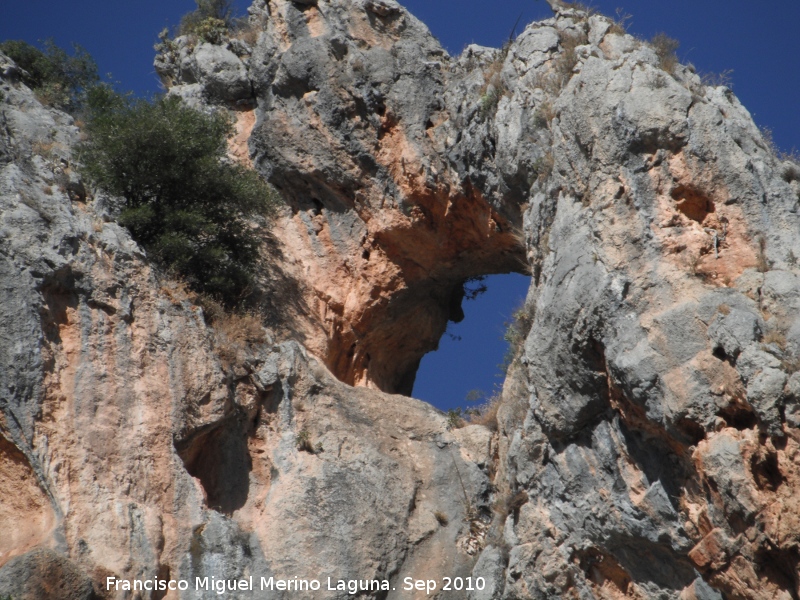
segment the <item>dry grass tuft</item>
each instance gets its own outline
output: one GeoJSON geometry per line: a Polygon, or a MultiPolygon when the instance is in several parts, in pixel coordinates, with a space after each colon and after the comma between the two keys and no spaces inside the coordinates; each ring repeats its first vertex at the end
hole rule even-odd
{"type": "Polygon", "coordinates": [[[800,157],[795,150],[791,153],[785,154],[779,157],[784,161],[781,171],[781,178],[787,183],[791,183],[795,181],[800,181],[800,157]]]}
{"type": "Polygon", "coordinates": [[[563,4],[566,9],[572,9],[587,13],[588,17],[596,13],[595,9],[581,2],[564,2],[563,4]]]}
{"type": "Polygon", "coordinates": [[[553,171],[555,161],[552,152],[548,151],[534,162],[534,167],[537,173],[537,180],[541,182],[545,181],[549,178],[553,171]]]}
{"type": "Polygon", "coordinates": [[[444,527],[448,525],[449,524],[449,520],[446,514],[440,511],[436,511],[435,513],[434,511],[434,516],[439,524],[444,527]]]}
{"type": "Polygon", "coordinates": [[[229,366],[243,361],[247,348],[253,345],[266,343],[266,335],[260,318],[252,313],[225,313],[222,317],[217,319],[213,326],[216,333],[218,353],[223,363],[229,366]]]}
{"type": "Polygon", "coordinates": [[[757,241],[758,245],[756,255],[756,262],[757,260],[756,268],[759,272],[764,273],[770,270],[769,264],[766,257],[766,239],[763,237],[759,237],[757,241]]]}
{"type": "Polygon", "coordinates": [[[785,372],[790,375],[800,371],[800,356],[790,356],[781,361],[782,367],[785,372]]]}
{"type": "Polygon", "coordinates": [[[37,141],[32,144],[31,149],[32,153],[44,157],[42,158],[52,159],[54,156],[54,151],[59,144],[54,141],[37,141]]]}
{"type": "Polygon", "coordinates": [[[261,318],[256,314],[252,312],[232,311],[225,308],[220,302],[206,295],[199,295],[189,291],[184,283],[182,288],[187,296],[203,309],[206,323],[212,327],[215,333],[217,354],[226,368],[243,362],[250,347],[267,342],[267,337],[261,318]]]}
{"type": "Polygon", "coordinates": [[[709,73],[703,73],[701,77],[701,82],[704,86],[715,87],[723,86],[731,89],[733,85],[732,78],[733,70],[725,70],[718,73],[711,72],[709,73]]]}
{"type": "MultiPolygon", "coordinates": [[[[178,305],[184,302],[196,302],[196,294],[189,289],[187,284],[181,279],[170,277],[165,277],[160,283],[160,292],[166,296],[173,304],[178,305]]],[[[204,309],[201,303],[198,302],[204,309]]]]}
{"type": "Polygon", "coordinates": [[[235,22],[231,34],[231,36],[243,41],[251,47],[255,46],[257,43],[261,33],[265,31],[266,24],[262,22],[246,19],[242,19],[242,20],[235,22]]]}
{"type": "Polygon", "coordinates": [[[508,94],[508,90],[502,78],[502,72],[508,52],[509,45],[505,45],[484,72],[484,84],[481,89],[481,94],[479,102],[480,114],[484,118],[494,113],[500,100],[503,96],[508,94]]]}
{"type": "Polygon", "coordinates": [[[664,33],[658,33],[649,42],[659,59],[660,67],[669,74],[674,75],[675,70],[679,63],[677,55],[677,51],[680,46],[679,41],[670,37],[664,33]]]}
{"type": "Polygon", "coordinates": [[[497,416],[501,401],[501,397],[499,393],[494,395],[490,398],[482,405],[469,412],[469,420],[470,424],[481,425],[492,431],[498,431],[498,421],[497,416]]]}
{"type": "Polygon", "coordinates": [[[508,348],[504,357],[503,361],[499,366],[502,372],[506,375],[513,362],[518,358],[522,351],[525,340],[533,324],[534,316],[532,310],[528,309],[524,303],[516,309],[512,316],[512,320],[506,323],[506,330],[504,334],[504,339],[508,344],[508,348]]]}
{"type": "Polygon", "coordinates": [[[513,494],[509,491],[497,498],[494,503],[493,510],[501,520],[505,520],[509,514],[513,515],[517,515],[521,507],[529,501],[529,497],[526,491],[520,490],[513,494]]]}
{"type": "Polygon", "coordinates": [[[553,65],[553,69],[559,84],[559,89],[563,89],[571,77],[578,62],[577,48],[588,43],[588,36],[584,31],[576,35],[564,33],[561,39],[562,52],[555,59],[553,65]]]}
{"type": "Polygon", "coordinates": [[[765,334],[762,339],[762,343],[766,345],[775,344],[782,352],[786,350],[788,342],[785,334],[777,330],[773,329],[765,334]]]}
{"type": "Polygon", "coordinates": [[[627,30],[629,25],[629,21],[632,19],[632,15],[624,12],[620,7],[616,10],[617,18],[613,20],[611,27],[609,29],[609,33],[619,35],[623,35],[627,34],[627,30]]]}
{"type": "Polygon", "coordinates": [[[556,116],[556,112],[552,102],[548,100],[545,100],[538,105],[535,110],[533,115],[534,125],[541,128],[548,127],[556,116]]]}

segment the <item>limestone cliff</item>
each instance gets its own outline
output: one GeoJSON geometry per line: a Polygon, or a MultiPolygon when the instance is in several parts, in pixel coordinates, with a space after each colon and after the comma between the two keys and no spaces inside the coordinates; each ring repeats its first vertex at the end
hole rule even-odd
{"type": "MultiPolygon", "coordinates": [[[[155,65],[171,92],[204,109],[235,111],[239,127],[230,152],[262,173],[283,194],[287,205],[263,243],[271,265],[259,282],[264,323],[242,339],[227,339],[222,327],[211,328],[185,291],[152,269],[144,254],[112,219],[114,199],[86,195],[70,151],[80,134],[69,116],[40,106],[7,59],[0,61],[3,94],[0,139],[0,280],[4,294],[0,312],[0,530],[0,591],[19,598],[139,598],[104,589],[104,579],[298,577],[389,580],[397,590],[362,595],[371,598],[423,598],[426,592],[403,592],[402,578],[483,577],[483,591],[439,593],[438,598],[560,598],[791,599],[800,596],[800,390],[799,167],[779,160],[730,89],[703,85],[698,76],[601,16],[553,1],[555,17],[532,25],[501,51],[473,46],[450,58],[421,23],[392,0],[255,0],[247,34],[214,46],[185,36],[165,43],[155,65]],[[421,355],[435,347],[449,320],[459,320],[465,279],[508,271],[531,273],[526,337],[505,383],[496,432],[479,425],[450,430],[440,412],[408,396],[421,355]]],[[[216,593],[191,591],[140,595],[144,598],[212,598],[216,593]]],[[[301,597],[345,599],[349,593],[321,590],[301,597]]],[[[274,591],[233,597],[289,598],[291,593],[274,591]]]]}

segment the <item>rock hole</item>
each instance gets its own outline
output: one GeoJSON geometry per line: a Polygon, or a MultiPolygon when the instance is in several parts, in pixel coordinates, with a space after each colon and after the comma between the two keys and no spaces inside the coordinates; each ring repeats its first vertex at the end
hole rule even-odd
{"type": "Polygon", "coordinates": [[[577,552],[575,558],[589,581],[604,591],[611,591],[612,595],[629,594],[632,578],[622,566],[610,555],[596,548],[590,548],[577,552]]]}
{"type": "Polygon", "coordinates": [[[704,195],[693,189],[679,184],[672,192],[672,197],[676,203],[676,208],[683,214],[692,220],[702,223],[709,214],[715,212],[715,207],[713,202],[704,195]]]}
{"type": "Polygon", "coordinates": [[[307,0],[292,0],[292,3],[297,10],[304,12],[308,11],[313,8],[316,9],[316,1],[314,0],[311,1],[307,0]]]}
{"type": "Polygon", "coordinates": [[[249,475],[252,465],[247,444],[246,433],[239,415],[235,415],[213,429],[194,436],[184,443],[176,444],[176,448],[189,474],[199,480],[205,492],[208,507],[224,514],[231,514],[246,504],[249,488],[249,475]]]}
{"type": "MultiPolygon", "coordinates": [[[[169,581],[171,573],[170,567],[167,565],[161,565],[157,572],[157,579],[164,581],[169,581]]],[[[155,590],[152,595],[153,600],[162,600],[167,594],[170,590],[155,590]]]]}
{"type": "Polygon", "coordinates": [[[412,395],[426,401],[443,410],[451,410],[490,398],[502,383],[508,363],[515,359],[525,337],[516,328],[515,311],[521,307],[530,285],[530,276],[513,273],[489,276],[471,287],[455,291],[450,303],[450,323],[437,348],[423,357],[416,375],[412,395]],[[475,294],[475,285],[485,285],[485,290],[475,294]],[[468,300],[462,304],[465,295],[468,300]]]}
{"type": "Polygon", "coordinates": [[[798,574],[798,567],[800,567],[800,553],[794,548],[771,548],[760,550],[756,556],[757,567],[766,580],[772,584],[773,589],[787,590],[793,600],[798,600],[797,588],[800,581],[798,574]]]}
{"type": "Polygon", "coordinates": [[[689,445],[696,445],[701,441],[706,438],[706,431],[701,425],[692,420],[684,417],[676,422],[676,426],[678,430],[685,434],[689,441],[689,445]]]}
{"type": "Polygon", "coordinates": [[[70,316],[77,310],[79,303],[79,298],[73,290],[77,289],[78,285],[72,272],[68,270],[63,270],[45,279],[40,289],[44,302],[42,313],[43,330],[49,343],[61,343],[61,328],[70,325],[70,316]]]}
{"type": "Polygon", "coordinates": [[[749,430],[755,427],[757,423],[757,417],[751,408],[737,403],[733,404],[718,412],[717,415],[723,418],[729,426],[741,431],[745,430],[749,430]]]}
{"type": "Polygon", "coordinates": [[[780,470],[777,453],[768,451],[762,447],[759,451],[752,456],[750,462],[751,471],[758,487],[763,490],[776,491],[783,482],[784,478],[780,470]]]}
{"type": "Polygon", "coordinates": [[[730,358],[725,351],[722,346],[716,346],[712,352],[713,356],[722,361],[726,361],[731,362],[730,358]]]}

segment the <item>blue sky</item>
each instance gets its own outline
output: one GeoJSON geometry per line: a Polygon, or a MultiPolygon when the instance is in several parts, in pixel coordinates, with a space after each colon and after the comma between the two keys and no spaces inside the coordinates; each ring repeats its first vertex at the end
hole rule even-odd
{"type": "MultiPolygon", "coordinates": [[[[758,124],[772,129],[776,143],[784,150],[800,149],[800,35],[796,34],[800,16],[800,2],[793,0],[758,2],[751,0],[672,0],[665,2],[634,0],[590,0],[590,4],[604,14],[615,15],[618,9],[632,15],[628,31],[646,39],[661,31],[681,41],[680,59],[693,63],[702,73],[732,70],[733,88],[758,124]]],[[[0,22],[0,39],[23,39],[32,43],[51,37],[62,47],[77,41],[97,59],[101,73],[111,73],[120,87],[144,96],[161,90],[152,67],[153,49],[159,30],[177,23],[181,15],[195,8],[192,0],[12,0],[4,9],[4,17],[0,22]]],[[[462,339],[443,338],[440,351],[424,358],[414,394],[445,409],[462,403],[467,391],[477,388],[490,392],[498,382],[496,366],[504,355],[503,326],[524,295],[528,282],[520,276],[490,278],[488,293],[465,306],[466,320],[448,330],[462,339]]],[[[505,40],[521,14],[520,29],[533,20],[549,17],[551,13],[544,0],[405,0],[404,5],[429,26],[451,55],[459,53],[469,42],[499,47],[505,40]]],[[[236,7],[243,13],[250,2],[236,0],[236,7]]]]}
{"type": "Polygon", "coordinates": [[[464,399],[471,390],[481,390],[488,398],[503,381],[499,366],[503,361],[507,346],[503,338],[507,322],[511,322],[513,313],[524,301],[530,282],[530,277],[517,274],[491,276],[486,279],[487,291],[474,300],[463,302],[465,318],[460,324],[449,323],[447,332],[440,342],[439,350],[425,356],[418,372],[413,395],[427,401],[444,410],[462,406],[471,406],[464,399]]]}

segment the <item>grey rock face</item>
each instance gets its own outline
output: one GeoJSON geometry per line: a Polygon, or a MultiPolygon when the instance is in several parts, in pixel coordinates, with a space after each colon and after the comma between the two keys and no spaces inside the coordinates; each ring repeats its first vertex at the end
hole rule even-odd
{"type": "Polygon", "coordinates": [[[162,50],[157,56],[154,66],[161,79],[167,85],[171,85],[175,80],[193,85],[192,94],[183,89],[182,97],[198,106],[208,102],[232,104],[252,101],[253,95],[252,87],[245,63],[240,56],[249,54],[249,46],[240,40],[228,40],[225,46],[196,41],[187,36],[183,36],[159,44],[162,50]]]}
{"type": "MultiPolygon", "coordinates": [[[[534,25],[531,30],[585,36],[567,80],[555,95],[534,96],[549,72],[539,69],[533,91],[525,85],[529,64],[513,61],[513,46],[503,68],[511,105],[550,104],[553,116],[545,131],[552,163],[546,178],[534,182],[527,195],[531,200],[525,219],[535,282],[528,299],[534,319],[521,356],[530,393],[525,424],[504,422],[507,478],[512,489],[520,484],[537,503],[524,505],[513,524],[506,522],[506,538],[511,545],[505,591],[506,597],[547,598],[571,594],[598,597],[609,586],[627,596],[675,598],[716,592],[692,583],[700,573],[716,590],[751,598],[785,594],[784,584],[765,584],[771,591],[758,591],[738,578],[745,569],[765,569],[772,559],[758,558],[757,543],[733,542],[744,530],[750,537],[771,518],[767,491],[775,485],[792,485],[788,454],[758,440],[759,433],[781,441],[795,426],[783,413],[794,348],[788,336],[798,319],[789,312],[797,292],[794,273],[784,272],[783,257],[795,252],[799,228],[793,191],[780,177],[780,164],[765,149],[744,108],[724,89],[703,88],[688,69],[665,74],[646,45],[613,33],[596,19],[562,14],[553,22],[534,25]],[[730,542],[716,559],[710,538],[701,542],[709,523],[722,529],[730,542]],[[775,198],[766,217],[757,198],[775,198]],[[532,462],[528,449],[535,445],[547,448],[532,462]],[[529,442],[519,445],[512,433],[519,427],[529,442]],[[762,293],[767,279],[773,283],[769,302],[762,293]],[[747,172],[746,164],[756,165],[757,175],[747,172]],[[713,174],[702,171],[714,160],[713,174]]],[[[506,121],[501,100],[495,119],[506,121]]]]}
{"type": "Polygon", "coordinates": [[[0,568],[0,597],[8,597],[21,600],[44,600],[48,599],[79,600],[92,600],[95,596],[91,579],[84,574],[72,561],[57,553],[49,550],[40,549],[12,559],[0,568]]]}
{"type": "MultiPolygon", "coordinates": [[[[105,591],[106,576],[127,580],[257,577],[403,580],[405,576],[469,575],[489,520],[488,435],[471,437],[469,452],[461,450],[440,412],[417,400],[342,384],[295,342],[273,344],[274,333],[265,332],[263,343],[240,346],[235,364],[222,366],[219,339],[181,287],[151,270],[144,255],[125,230],[103,217],[113,200],[69,195],[69,183],[80,181],[71,151],[78,133],[70,117],[42,106],[24,85],[3,82],[10,89],[1,110],[9,133],[11,161],[0,167],[0,345],[0,529],[13,533],[0,536],[0,593],[23,599],[129,597],[124,591],[105,591]],[[310,448],[297,443],[307,435],[310,448]]],[[[312,598],[349,598],[347,591],[328,591],[326,586],[312,598]]],[[[180,597],[217,598],[215,590],[191,590],[180,597]]],[[[270,598],[288,598],[292,594],[276,591],[270,598]]],[[[399,590],[381,598],[401,598],[399,590]]]]}
{"type": "MultiPolygon", "coordinates": [[[[556,2],[556,17],[531,25],[504,51],[471,46],[458,58],[449,57],[421,23],[392,1],[254,2],[249,15],[262,29],[248,57],[241,42],[212,47],[178,38],[157,57],[157,69],[180,96],[209,111],[255,97],[233,149],[284,192],[289,204],[279,224],[285,270],[304,286],[295,322],[240,348],[234,365],[221,365],[219,340],[189,297],[154,273],[124,230],[104,220],[102,206],[67,194],[74,179],[70,150],[77,133],[68,117],[40,106],[24,87],[7,79],[0,177],[0,284],[10,301],[0,306],[1,468],[23,467],[26,497],[48,506],[54,523],[35,522],[28,537],[12,545],[0,539],[0,562],[48,543],[86,572],[126,576],[300,576],[299,570],[344,578],[434,578],[471,573],[488,584],[472,598],[787,598],[798,595],[800,332],[800,216],[793,168],[778,160],[730,89],[706,87],[689,67],[665,71],[654,50],[605,19],[556,2]],[[524,268],[533,276],[525,310],[529,329],[509,371],[492,433],[477,426],[450,433],[443,415],[420,402],[373,389],[410,390],[418,361],[460,311],[460,283],[469,276],[524,268]]],[[[399,589],[375,598],[403,598],[399,589]]],[[[345,591],[314,596],[345,599],[345,591]]]]}
{"type": "Polygon", "coordinates": [[[206,93],[211,100],[220,101],[233,101],[250,98],[253,94],[245,66],[236,54],[226,48],[211,44],[201,43],[194,53],[194,76],[203,86],[206,93]]]}
{"type": "MultiPolygon", "coordinates": [[[[518,383],[507,385],[498,438],[497,499],[524,491],[532,500],[496,523],[508,552],[488,548],[473,572],[494,582],[487,598],[603,597],[604,590],[632,597],[718,597],[719,592],[756,598],[784,593],[767,579],[738,579],[747,568],[764,569],[769,562],[757,549],[731,541],[717,560],[710,555],[713,540],[731,540],[771,523],[767,488],[792,485],[787,462],[794,451],[757,441],[762,434],[782,445],[799,418],[791,363],[798,350],[797,282],[786,260],[798,254],[797,196],[784,165],[771,155],[749,115],[728,89],[705,87],[689,68],[665,73],[653,49],[616,29],[607,18],[558,5],[555,18],[529,26],[505,52],[471,45],[459,58],[450,58],[429,40],[424,29],[402,10],[391,14],[367,2],[368,30],[390,35],[354,44],[354,23],[364,23],[358,4],[332,2],[321,27],[286,5],[273,12],[249,68],[259,100],[258,120],[249,146],[261,171],[294,198],[301,210],[311,197],[336,213],[385,214],[387,203],[409,210],[415,206],[414,195],[375,149],[398,122],[431,190],[443,180],[455,188],[475,187],[499,214],[522,227],[533,281],[528,301],[532,324],[519,358],[518,383]],[[398,34],[390,27],[402,22],[407,28],[398,34]],[[320,124],[327,133],[312,143],[320,124]],[[272,32],[287,31],[289,42],[272,32]],[[503,564],[505,581],[497,583],[503,564]]],[[[464,432],[465,449],[473,445],[464,432]]]]}
{"type": "Polygon", "coordinates": [[[764,326],[763,321],[758,314],[737,309],[733,309],[728,315],[718,314],[708,329],[708,336],[715,345],[715,351],[721,351],[722,356],[736,358],[746,346],[760,339],[764,326]]]}
{"type": "Polygon", "coordinates": [[[489,547],[481,555],[473,570],[473,574],[476,578],[481,577],[485,583],[484,589],[470,591],[467,597],[471,600],[497,600],[503,597],[502,592],[504,585],[504,577],[506,562],[499,548],[489,547]]]}

